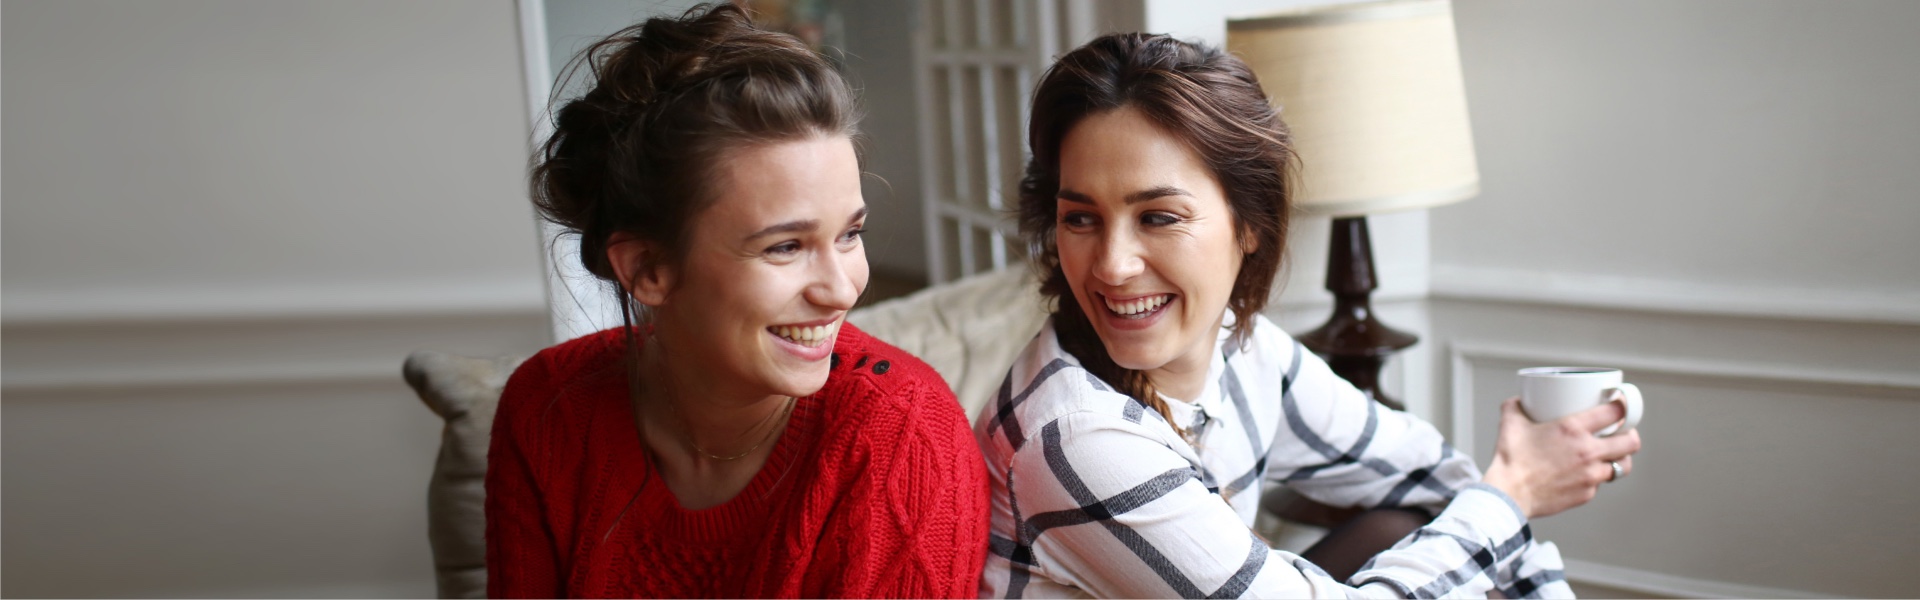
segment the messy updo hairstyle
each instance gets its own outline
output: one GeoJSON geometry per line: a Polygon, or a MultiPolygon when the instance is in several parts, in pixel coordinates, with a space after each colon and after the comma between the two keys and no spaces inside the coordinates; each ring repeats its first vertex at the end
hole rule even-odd
{"type": "Polygon", "coordinates": [[[585,270],[617,287],[630,326],[635,319],[633,303],[607,257],[608,238],[621,231],[660,245],[668,262],[682,259],[691,221],[715,200],[721,167],[733,152],[752,146],[824,136],[856,137],[858,117],[853,92],[830,62],[793,36],[758,28],[742,8],[729,4],[695,6],[678,18],[658,17],[621,30],[581,51],[564,72],[574,74],[589,68],[593,87],[582,96],[566,102],[555,113],[553,135],[537,150],[531,175],[532,198],[542,217],[579,235],[580,259],[585,270]]]}
{"type": "Polygon", "coordinates": [[[1252,333],[1256,314],[1264,307],[1283,259],[1296,161],[1289,132],[1245,63],[1221,50],[1160,35],[1131,33],[1105,35],[1061,57],[1044,75],[1035,92],[1029,127],[1030,161],[1020,185],[1019,221],[1045,296],[1052,300],[1054,324],[1060,345],[1093,374],[1156,411],[1182,432],[1145,373],[1117,366],[1074,296],[1060,263],[1056,234],[1060,149],[1066,134],[1087,117],[1129,106],[1184,143],[1200,157],[1224,189],[1237,241],[1257,244],[1257,250],[1245,256],[1227,303],[1235,317],[1230,342],[1243,345],[1252,333]]]}

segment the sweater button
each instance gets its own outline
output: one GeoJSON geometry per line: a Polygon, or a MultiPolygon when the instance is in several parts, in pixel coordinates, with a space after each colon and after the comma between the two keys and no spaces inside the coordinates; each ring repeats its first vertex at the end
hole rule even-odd
{"type": "Polygon", "coordinates": [[[874,365],[872,370],[876,374],[885,374],[890,368],[890,363],[886,360],[881,360],[874,365]]]}
{"type": "Polygon", "coordinates": [[[837,367],[841,362],[841,358],[838,353],[834,353],[830,355],[830,370],[839,368],[837,367]]]}

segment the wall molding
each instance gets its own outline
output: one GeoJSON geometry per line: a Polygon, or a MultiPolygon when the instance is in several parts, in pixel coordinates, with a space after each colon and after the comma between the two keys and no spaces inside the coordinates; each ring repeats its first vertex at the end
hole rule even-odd
{"type": "Polygon", "coordinates": [[[485,281],[448,281],[312,286],[225,286],[188,289],[107,289],[52,292],[6,289],[0,323],[6,327],[45,327],[95,325],[139,325],[253,322],[306,322],[346,320],[463,318],[547,313],[545,293],[536,278],[485,281]]]}
{"type": "MultiPolygon", "coordinates": [[[[1726,384],[1750,385],[1757,381],[1772,385],[1842,391],[1850,395],[1868,394],[1920,400],[1920,374],[1854,370],[1821,369],[1738,360],[1714,360],[1601,351],[1577,351],[1526,344],[1472,340],[1452,340],[1444,346],[1450,377],[1451,442],[1471,454],[1476,446],[1473,371],[1477,362],[1498,361],[1524,364],[1599,365],[1618,367],[1635,373],[1726,384]]],[[[1686,577],[1589,561],[1565,560],[1568,580],[1649,595],[1686,598],[1791,598],[1828,597],[1832,594],[1758,586],[1686,577]]]]}
{"type": "Polygon", "coordinates": [[[1431,292],[1433,298],[1510,302],[1672,313],[1831,321],[1920,325],[1920,291],[1887,292],[1800,287],[1723,285],[1648,278],[1577,274],[1560,272],[1437,264],[1432,267],[1431,292]]]}
{"type": "Polygon", "coordinates": [[[139,592],[158,596],[163,595],[182,597],[223,598],[396,598],[415,597],[424,592],[434,591],[436,585],[430,572],[424,572],[418,577],[405,580],[394,580],[384,581],[368,580],[314,584],[300,584],[263,587],[225,588],[207,588],[179,590],[187,593],[171,593],[167,591],[139,592]]]}
{"type": "Polygon", "coordinates": [[[1690,578],[1587,561],[1564,559],[1567,578],[1572,581],[1654,596],[1685,598],[1806,598],[1833,597],[1828,594],[1807,591],[1757,586],[1690,578]]]}
{"type": "Polygon", "coordinates": [[[88,295],[62,307],[49,296],[17,302],[21,294],[10,294],[0,329],[7,357],[0,389],[9,399],[47,396],[136,394],[166,391],[400,384],[400,365],[411,350],[431,348],[467,354],[529,353],[551,342],[545,335],[548,313],[538,285],[511,288],[479,286],[428,287],[358,294],[329,293],[319,298],[281,290],[233,290],[215,294],[88,295]],[[103,298],[155,299],[142,307],[103,298]]]}
{"type": "Polygon", "coordinates": [[[1794,387],[1844,391],[1851,395],[1891,396],[1920,401],[1920,374],[1913,373],[1819,368],[1737,360],[1717,360],[1604,351],[1570,351],[1562,348],[1512,343],[1457,339],[1446,342],[1451,388],[1449,402],[1453,419],[1451,436],[1456,447],[1474,448],[1472,369],[1475,361],[1494,360],[1541,365],[1601,365],[1633,372],[1689,379],[1750,384],[1757,382],[1794,387]]]}
{"type": "MultiPolygon", "coordinates": [[[[1316,288],[1311,291],[1288,291],[1282,294],[1271,295],[1265,312],[1271,315],[1277,312],[1293,312],[1316,311],[1330,316],[1335,303],[1333,295],[1323,289],[1316,288]]],[[[1370,303],[1376,307],[1386,305],[1422,305],[1428,300],[1428,293],[1422,289],[1400,288],[1388,289],[1384,288],[1375,291],[1369,298],[1370,303]]]]}
{"type": "Polygon", "coordinates": [[[261,367],[208,366],[182,369],[120,368],[81,372],[9,372],[0,384],[0,392],[9,395],[33,395],[122,392],[144,392],[243,387],[287,387],[291,386],[383,384],[401,382],[400,363],[392,361],[323,364],[307,363],[261,367]]]}

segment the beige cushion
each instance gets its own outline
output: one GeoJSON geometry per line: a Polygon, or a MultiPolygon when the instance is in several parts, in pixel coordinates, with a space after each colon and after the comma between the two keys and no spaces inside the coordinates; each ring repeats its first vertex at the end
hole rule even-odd
{"type": "Polygon", "coordinates": [[[1038,292],[1038,284],[1027,267],[1018,265],[991,272],[978,274],[855,311],[848,319],[866,332],[923,359],[938,371],[951,387],[969,418],[975,417],[996,391],[1011,363],[1043,325],[1048,313],[1038,292]]]}
{"type": "Polygon", "coordinates": [[[439,597],[445,598],[486,598],[484,483],[493,416],[506,380],[524,358],[517,357],[473,358],[423,350],[409,355],[402,370],[406,379],[426,405],[444,420],[440,452],[428,488],[429,538],[433,553],[439,597]]]}
{"type": "MultiPolygon", "coordinates": [[[[439,596],[443,598],[484,598],[486,593],[484,480],[492,421],[504,384],[523,357],[476,358],[424,351],[410,354],[403,369],[407,381],[430,408],[445,420],[440,452],[428,490],[429,536],[434,558],[439,596]]],[[[974,276],[852,312],[848,319],[869,333],[924,359],[947,380],[970,418],[989,400],[1015,356],[1039,330],[1046,316],[1037,293],[1037,284],[1024,268],[1017,267],[974,276]]]]}

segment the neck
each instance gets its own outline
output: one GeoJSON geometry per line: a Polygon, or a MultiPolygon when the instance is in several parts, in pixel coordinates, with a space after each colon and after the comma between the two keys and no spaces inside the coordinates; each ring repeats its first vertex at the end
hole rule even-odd
{"type": "MultiPolygon", "coordinates": [[[[641,358],[642,390],[639,407],[645,421],[656,424],[655,430],[681,430],[661,441],[649,435],[650,445],[659,446],[664,442],[686,440],[703,452],[724,456],[731,456],[761,444],[754,452],[764,452],[772,443],[759,444],[769,437],[770,430],[785,426],[779,415],[792,399],[786,396],[743,390],[727,385],[684,363],[688,358],[675,358],[655,339],[644,346],[641,358]]],[[[718,460],[694,450],[691,454],[696,463],[718,460]]],[[[656,446],[656,452],[668,449],[656,446]]]]}
{"type": "Polygon", "coordinates": [[[1197,365],[1186,365],[1178,361],[1146,372],[1157,391],[1164,395],[1181,401],[1190,402],[1198,398],[1204,389],[1211,355],[1211,348],[1197,365]]]}
{"type": "Polygon", "coordinates": [[[1224,320],[1224,314],[1215,320],[1214,327],[1207,329],[1214,334],[1203,336],[1187,352],[1160,367],[1147,370],[1146,374],[1160,393],[1173,398],[1189,402],[1196,400],[1204,390],[1210,370],[1212,357],[1218,350],[1218,333],[1224,320]]]}

